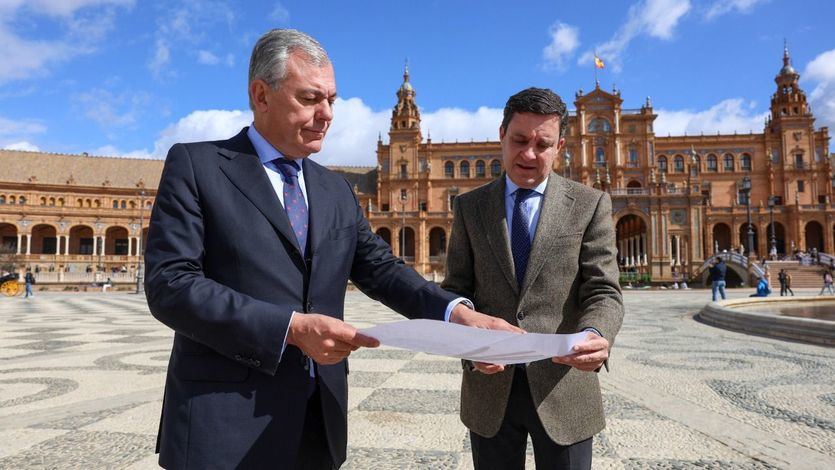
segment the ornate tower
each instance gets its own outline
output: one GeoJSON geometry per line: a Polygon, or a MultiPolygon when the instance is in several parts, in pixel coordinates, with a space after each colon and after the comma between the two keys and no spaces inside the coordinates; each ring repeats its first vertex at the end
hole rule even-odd
{"type": "Polygon", "coordinates": [[[404,69],[403,82],[397,92],[398,101],[393,110],[391,121],[390,135],[393,145],[395,141],[412,141],[417,144],[421,143],[422,138],[420,130],[420,113],[415,100],[416,93],[409,81],[409,70],[407,64],[404,69]]]}
{"type": "Polygon", "coordinates": [[[816,145],[816,134],[814,128],[814,119],[807,101],[806,93],[799,86],[800,75],[792,66],[788,48],[784,45],[783,66],[775,77],[777,88],[771,99],[770,115],[767,121],[765,130],[766,142],[766,153],[772,156],[774,166],[781,170],[783,190],[785,194],[784,204],[796,201],[800,204],[813,204],[818,202],[818,196],[826,193],[827,188],[819,186],[813,171],[819,166],[823,164],[820,145],[816,145]]]}

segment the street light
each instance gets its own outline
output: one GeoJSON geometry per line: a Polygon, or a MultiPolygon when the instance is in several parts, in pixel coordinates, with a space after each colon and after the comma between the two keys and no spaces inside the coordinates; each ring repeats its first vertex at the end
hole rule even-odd
{"type": "Polygon", "coordinates": [[[771,243],[770,254],[776,258],[777,251],[776,244],[775,226],[774,225],[773,214],[774,206],[776,205],[775,196],[769,196],[768,200],[768,204],[770,216],[770,233],[771,243]]]}
{"type": "Polygon", "coordinates": [[[142,248],[143,234],[144,208],[144,198],[146,194],[144,190],[140,190],[140,209],[139,228],[137,244],[137,256],[138,258],[136,274],[136,289],[135,293],[138,294],[142,292],[142,268],[143,252],[142,248]]]}
{"type": "Polygon", "coordinates": [[[406,243],[405,242],[405,205],[407,201],[408,197],[407,191],[401,191],[400,199],[401,207],[402,224],[401,225],[401,236],[400,251],[401,259],[405,262],[406,243]]]}
{"type": "Polygon", "coordinates": [[[750,284],[751,262],[751,253],[753,246],[753,238],[754,234],[753,229],[750,208],[751,179],[747,175],[743,177],[741,185],[742,187],[741,191],[745,194],[745,200],[747,215],[747,226],[748,224],[747,239],[748,243],[747,250],[747,254],[749,274],[749,282],[750,284]]]}

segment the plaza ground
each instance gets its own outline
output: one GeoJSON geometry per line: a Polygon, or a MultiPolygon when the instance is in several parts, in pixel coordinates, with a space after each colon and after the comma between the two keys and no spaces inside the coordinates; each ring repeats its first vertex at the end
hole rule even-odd
{"type": "MultiPolygon", "coordinates": [[[[693,320],[693,316],[710,297],[710,291],[626,291],[627,314],[610,359],[611,373],[600,373],[608,425],[595,439],[594,468],[741,468],[835,468],[835,349],[777,340],[716,329],[693,320]]],[[[0,468],[157,468],[154,445],[172,333],[149,314],[143,296],[119,293],[58,294],[44,292],[31,299],[0,297],[0,468]]],[[[387,348],[358,351],[351,356],[349,411],[349,457],[345,469],[467,469],[472,467],[466,430],[458,419],[460,364],[458,360],[387,348]]],[[[347,294],[346,321],[361,327],[402,318],[360,293],[352,291],[347,294]]],[[[752,290],[729,290],[729,298],[747,296],[752,290]]],[[[810,289],[797,293],[809,296],[818,292],[810,289]]]]}

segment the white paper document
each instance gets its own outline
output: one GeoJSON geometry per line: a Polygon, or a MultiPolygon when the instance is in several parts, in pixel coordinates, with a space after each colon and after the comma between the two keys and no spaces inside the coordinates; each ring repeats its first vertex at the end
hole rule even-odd
{"type": "Polygon", "coordinates": [[[421,352],[496,364],[514,364],[531,362],[569,354],[573,346],[587,338],[588,332],[569,334],[541,334],[533,333],[519,334],[505,331],[482,329],[434,320],[419,319],[394,322],[360,330],[364,334],[377,339],[384,345],[421,352]]]}

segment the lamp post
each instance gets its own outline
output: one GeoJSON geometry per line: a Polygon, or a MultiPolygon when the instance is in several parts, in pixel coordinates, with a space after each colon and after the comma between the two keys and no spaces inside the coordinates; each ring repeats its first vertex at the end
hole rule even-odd
{"type": "MultiPolygon", "coordinates": [[[[98,260],[94,277],[97,282],[101,277],[100,273],[102,269],[101,262],[102,264],[102,253],[104,249],[104,241],[102,238],[102,243],[100,244],[97,243],[97,252],[94,254],[98,256],[98,260]]],[[[94,236],[98,239],[100,238],[98,234],[100,234],[102,229],[104,225],[98,218],[95,224],[96,232],[94,236]]]]}
{"type": "Polygon", "coordinates": [[[745,200],[747,215],[747,224],[748,228],[747,233],[747,254],[749,277],[749,285],[751,280],[751,253],[753,246],[753,238],[754,234],[752,224],[750,208],[750,203],[751,181],[750,177],[746,175],[742,180],[742,191],[745,195],[745,200]]]}
{"type": "Polygon", "coordinates": [[[144,198],[146,194],[144,189],[139,192],[140,198],[140,209],[139,228],[137,244],[137,257],[138,257],[136,273],[136,288],[135,293],[138,294],[142,292],[142,282],[143,278],[142,271],[143,251],[142,247],[143,235],[144,209],[144,198]]]}
{"type": "Polygon", "coordinates": [[[769,196],[768,200],[768,204],[770,216],[770,254],[776,258],[777,251],[776,244],[775,226],[774,225],[773,214],[774,206],[776,205],[775,196],[769,196]]]}
{"type": "Polygon", "coordinates": [[[400,196],[401,212],[401,223],[400,246],[400,255],[405,264],[406,258],[406,240],[405,231],[406,225],[405,218],[405,205],[407,201],[408,197],[408,193],[406,191],[402,191],[400,196]]]}

